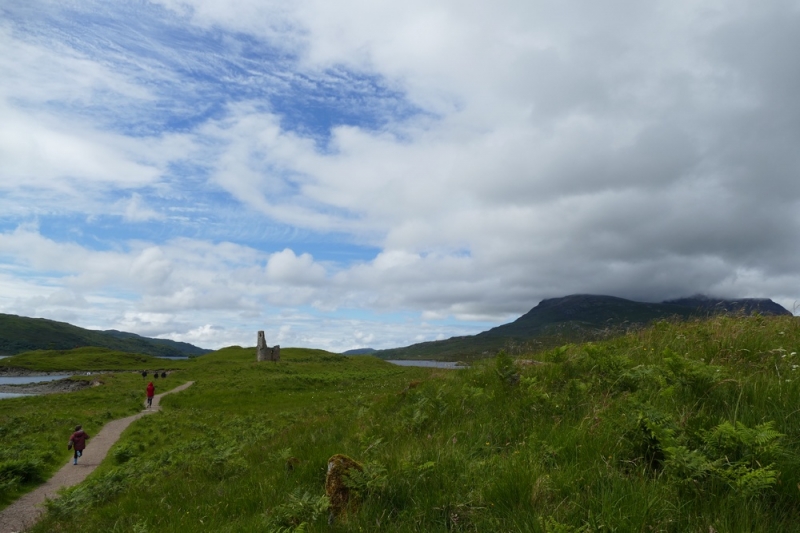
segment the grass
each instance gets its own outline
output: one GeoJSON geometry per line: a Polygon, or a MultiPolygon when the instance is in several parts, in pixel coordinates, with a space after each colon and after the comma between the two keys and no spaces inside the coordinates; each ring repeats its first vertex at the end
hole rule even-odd
{"type": "Polygon", "coordinates": [[[73,378],[101,382],[102,386],[90,387],[74,393],[12,398],[0,401],[0,437],[4,443],[0,450],[0,506],[4,506],[47,479],[66,462],[71,453],[66,448],[67,440],[77,424],[82,424],[89,435],[95,435],[108,421],[133,414],[141,409],[143,395],[142,378],[138,374],[122,373],[73,378]]]}
{"type": "Polygon", "coordinates": [[[139,354],[116,351],[104,348],[90,347],[84,347],[68,350],[38,350],[26,352],[18,355],[0,359],[0,371],[16,369],[22,369],[45,372],[82,370],[87,371],[176,369],[187,368],[190,362],[185,360],[160,358],[139,354]]]}
{"type": "Polygon", "coordinates": [[[560,347],[537,355],[538,365],[502,355],[462,371],[396,368],[369,356],[346,358],[311,350],[284,350],[281,363],[255,363],[253,349],[231,348],[196,359],[177,374],[197,384],[183,393],[163,398],[164,410],[132,425],[104,463],[85,483],[64,493],[33,531],[225,531],[525,531],[550,533],[599,531],[728,532],[800,532],[800,360],[800,326],[794,317],[767,318],[755,316],[680,323],[666,321],[609,341],[560,347]],[[327,458],[341,452],[361,462],[365,471],[349,480],[359,500],[358,508],[329,526],[324,487],[327,458]]]}

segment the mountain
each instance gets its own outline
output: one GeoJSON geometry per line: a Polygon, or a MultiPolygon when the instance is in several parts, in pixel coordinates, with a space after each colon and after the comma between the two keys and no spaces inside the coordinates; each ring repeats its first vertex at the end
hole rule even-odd
{"type": "Polygon", "coordinates": [[[512,349],[522,345],[527,350],[546,348],[570,342],[593,340],[623,331],[632,326],[640,326],[659,319],[668,318],[685,319],[727,313],[751,314],[757,312],[763,315],[792,315],[785,308],[768,299],[718,299],[700,295],[657,303],[644,303],[611,296],[578,294],[559,298],[545,299],[530,311],[513,322],[499,326],[473,336],[454,337],[446,340],[421,343],[402,348],[377,351],[374,355],[386,359],[468,359],[491,355],[501,349],[512,349]]]}
{"type": "Polygon", "coordinates": [[[757,312],[763,315],[791,315],[792,313],[770,299],[738,299],[728,300],[711,298],[701,295],[697,295],[691,297],[666,301],[665,303],[701,309],[711,313],[743,313],[748,315],[757,312]]]}
{"type": "Polygon", "coordinates": [[[361,348],[357,349],[353,349],[342,352],[342,355],[367,355],[375,353],[377,350],[370,348],[361,348]]]}
{"type": "Polygon", "coordinates": [[[135,342],[143,341],[175,349],[180,352],[182,356],[201,355],[211,352],[213,350],[204,349],[188,343],[164,339],[151,338],[143,337],[133,333],[119,331],[117,330],[106,330],[102,333],[121,339],[129,339],[135,342]]]}
{"type": "Polygon", "coordinates": [[[186,343],[162,339],[154,339],[115,330],[103,331],[89,330],[66,323],[40,318],[32,318],[0,313],[0,355],[12,355],[33,350],[65,350],[88,346],[101,347],[119,351],[165,357],[182,357],[200,355],[211,351],[186,343]]]}

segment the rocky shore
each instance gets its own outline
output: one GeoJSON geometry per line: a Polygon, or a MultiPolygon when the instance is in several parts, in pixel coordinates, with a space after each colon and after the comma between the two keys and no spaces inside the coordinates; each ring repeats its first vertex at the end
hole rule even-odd
{"type": "Polygon", "coordinates": [[[58,380],[23,384],[0,384],[0,393],[33,394],[48,394],[77,391],[88,387],[101,385],[100,381],[79,380],[75,380],[68,378],[58,380]]]}
{"type": "Polygon", "coordinates": [[[63,375],[67,374],[90,375],[98,372],[65,371],[38,371],[12,367],[0,367],[0,377],[25,377],[46,376],[63,375]]]}

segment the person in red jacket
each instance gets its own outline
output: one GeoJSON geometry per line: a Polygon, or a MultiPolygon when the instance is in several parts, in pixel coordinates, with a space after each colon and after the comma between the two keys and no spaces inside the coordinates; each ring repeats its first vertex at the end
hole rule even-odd
{"type": "Polygon", "coordinates": [[[146,391],[147,399],[147,408],[151,408],[152,404],[153,397],[155,393],[155,387],[152,381],[148,384],[146,391]]]}
{"type": "Polygon", "coordinates": [[[74,460],[73,464],[77,466],[78,458],[82,456],[82,453],[86,446],[86,440],[90,437],[87,433],[82,430],[82,425],[77,425],[75,431],[70,437],[70,441],[74,450],[74,460]]]}

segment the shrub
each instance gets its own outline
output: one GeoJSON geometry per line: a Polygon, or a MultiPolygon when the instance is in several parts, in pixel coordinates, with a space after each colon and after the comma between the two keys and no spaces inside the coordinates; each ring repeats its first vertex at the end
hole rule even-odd
{"type": "Polygon", "coordinates": [[[113,459],[117,464],[121,464],[125,463],[131,459],[135,456],[137,451],[135,447],[129,444],[124,444],[115,448],[112,453],[113,459]]]}
{"type": "Polygon", "coordinates": [[[0,481],[13,482],[14,479],[22,483],[43,481],[42,462],[37,459],[8,459],[0,463],[0,481]]]}
{"type": "Polygon", "coordinates": [[[315,522],[327,512],[330,506],[329,498],[325,495],[315,496],[299,488],[288,495],[288,502],[277,506],[267,513],[266,518],[268,527],[287,528],[296,528],[288,531],[297,531],[306,524],[315,522]]]}

